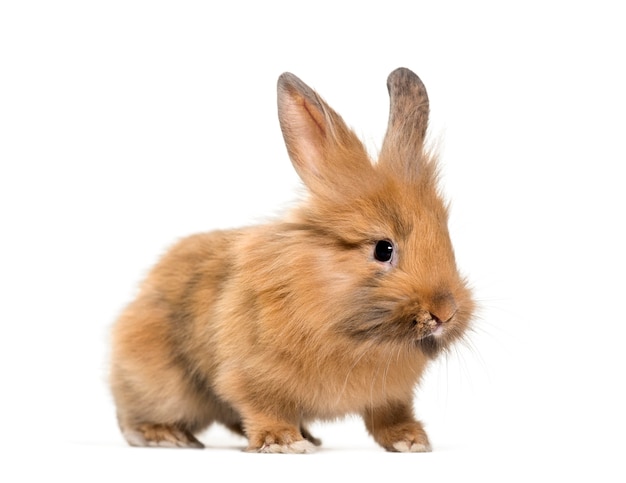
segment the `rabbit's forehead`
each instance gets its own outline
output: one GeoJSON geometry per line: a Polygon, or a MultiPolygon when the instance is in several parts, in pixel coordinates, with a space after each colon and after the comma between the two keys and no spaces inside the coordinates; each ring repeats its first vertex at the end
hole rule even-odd
{"type": "Polygon", "coordinates": [[[389,240],[402,250],[422,252],[425,246],[430,246],[434,244],[444,247],[448,246],[448,234],[446,221],[441,219],[439,215],[424,207],[415,207],[411,208],[407,206],[399,207],[391,203],[378,210],[375,216],[361,212],[349,218],[342,219],[342,227],[337,227],[336,233],[341,233],[341,237],[353,240],[356,244],[372,242],[385,239],[389,240]]]}
{"type": "Polygon", "coordinates": [[[373,200],[379,214],[379,218],[395,238],[402,239],[408,239],[420,232],[436,233],[444,231],[447,225],[447,212],[445,204],[436,191],[432,190],[426,190],[419,186],[395,184],[380,194],[378,200],[373,200]]]}

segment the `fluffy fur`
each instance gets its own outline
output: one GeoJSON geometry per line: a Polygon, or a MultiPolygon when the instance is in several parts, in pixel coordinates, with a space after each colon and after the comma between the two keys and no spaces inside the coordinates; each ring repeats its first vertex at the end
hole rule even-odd
{"type": "Polygon", "coordinates": [[[260,226],[195,235],[180,241],[162,258],[143,283],[139,294],[114,325],[111,382],[120,428],[130,445],[203,447],[194,435],[215,421],[248,438],[248,451],[308,453],[320,442],[307,431],[306,424],[318,419],[329,420],[349,414],[361,415],[370,434],[386,450],[407,452],[430,451],[430,442],[412,407],[414,390],[428,363],[466,332],[474,307],[469,288],[458,272],[447,228],[447,209],[437,189],[436,158],[423,147],[429,111],[427,93],[417,75],[401,67],[388,77],[390,100],[389,124],[377,163],[372,162],[362,144],[344,122],[315,92],[293,75],[285,72],[278,80],[278,109],[280,124],[291,161],[308,190],[308,196],[283,219],[260,226]],[[375,255],[376,244],[383,239],[393,244],[392,259],[380,262],[375,255]]]}

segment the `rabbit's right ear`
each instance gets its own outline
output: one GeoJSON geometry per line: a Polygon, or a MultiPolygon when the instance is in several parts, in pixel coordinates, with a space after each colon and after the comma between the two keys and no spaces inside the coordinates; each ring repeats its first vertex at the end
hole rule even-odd
{"type": "Polygon", "coordinates": [[[318,194],[330,194],[334,191],[345,191],[358,175],[372,167],[365,148],[355,134],[346,125],[342,118],[314,91],[297,77],[290,73],[283,73],[278,80],[278,112],[280,125],[290,158],[299,176],[310,190],[318,194]]]}
{"type": "Polygon", "coordinates": [[[388,76],[387,85],[390,98],[390,105],[388,126],[381,150],[380,157],[380,162],[389,166],[404,177],[411,177],[420,172],[425,138],[428,124],[429,112],[429,101],[425,86],[417,75],[407,68],[398,68],[388,76]]]}

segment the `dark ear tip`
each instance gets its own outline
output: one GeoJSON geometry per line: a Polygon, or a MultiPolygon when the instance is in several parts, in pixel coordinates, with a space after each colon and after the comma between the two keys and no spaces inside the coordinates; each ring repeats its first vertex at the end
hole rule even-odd
{"type": "Polygon", "coordinates": [[[296,83],[298,79],[295,75],[289,72],[283,72],[278,78],[277,85],[278,91],[293,90],[293,87],[296,83]]]}
{"type": "Polygon", "coordinates": [[[403,79],[422,82],[421,81],[418,76],[411,70],[407,68],[403,67],[399,67],[391,72],[388,77],[388,81],[391,82],[403,79]]]}
{"type": "Polygon", "coordinates": [[[296,91],[305,94],[309,94],[311,90],[302,80],[295,75],[289,72],[284,72],[279,76],[277,84],[279,91],[283,90],[284,91],[292,92],[296,91]]]}
{"type": "Polygon", "coordinates": [[[298,103],[303,99],[319,108],[321,111],[323,108],[318,97],[313,89],[312,89],[299,78],[295,75],[289,72],[285,72],[279,76],[277,84],[278,98],[279,107],[290,100],[299,100],[298,103]]]}
{"type": "Polygon", "coordinates": [[[426,89],[420,78],[414,72],[409,69],[401,66],[390,73],[387,80],[387,87],[390,92],[395,91],[416,90],[420,91],[424,94],[426,93],[426,89]]]}
{"type": "Polygon", "coordinates": [[[417,77],[417,76],[414,72],[409,69],[405,67],[398,67],[389,74],[389,77],[402,76],[408,76],[417,77]]]}
{"type": "Polygon", "coordinates": [[[290,72],[283,72],[278,78],[278,84],[281,85],[294,83],[298,78],[293,74],[290,72]]]}

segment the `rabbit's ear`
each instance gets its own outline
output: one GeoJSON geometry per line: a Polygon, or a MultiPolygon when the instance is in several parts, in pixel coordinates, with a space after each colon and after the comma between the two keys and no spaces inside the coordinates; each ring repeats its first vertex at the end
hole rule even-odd
{"type": "Polygon", "coordinates": [[[418,168],[417,164],[421,158],[428,123],[429,111],[429,101],[425,86],[417,75],[407,68],[398,68],[388,76],[387,85],[390,98],[390,108],[388,126],[381,150],[380,157],[380,162],[391,165],[393,169],[405,174],[415,173],[418,168]]]}
{"type": "Polygon", "coordinates": [[[290,73],[284,73],[278,79],[278,114],[281,128],[290,158],[298,174],[310,190],[319,194],[320,192],[345,188],[347,184],[365,170],[371,169],[371,163],[364,146],[336,112],[314,91],[297,77],[290,73]]]}

